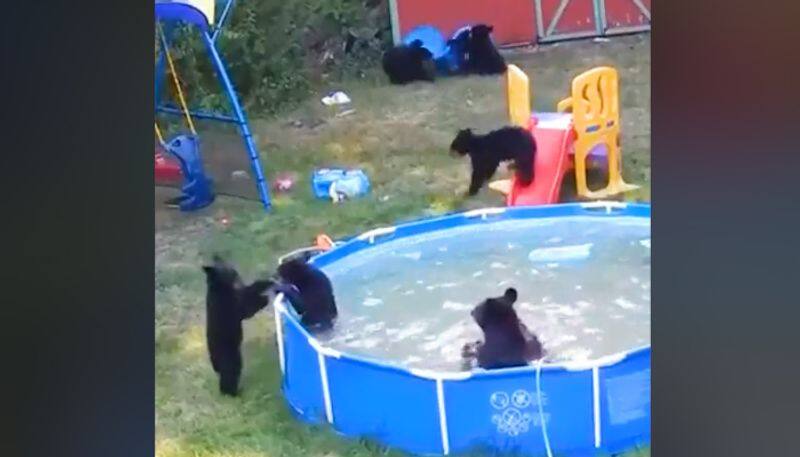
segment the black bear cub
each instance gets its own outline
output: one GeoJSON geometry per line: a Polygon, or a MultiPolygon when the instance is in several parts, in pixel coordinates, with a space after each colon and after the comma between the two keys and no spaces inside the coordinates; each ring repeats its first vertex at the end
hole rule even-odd
{"type": "Polygon", "coordinates": [[[520,127],[504,127],[484,135],[475,134],[469,129],[463,129],[459,131],[450,146],[451,153],[463,156],[468,154],[471,160],[472,172],[468,195],[474,196],[480,189],[494,174],[501,162],[512,161],[518,179],[523,186],[530,185],[534,177],[534,166],[536,151],[536,143],[531,133],[520,127]]]}
{"type": "Polygon", "coordinates": [[[234,396],[238,394],[239,381],[242,368],[242,359],[240,349],[243,334],[242,321],[251,317],[268,305],[269,299],[266,293],[274,283],[269,280],[258,280],[249,285],[245,285],[235,268],[216,255],[211,266],[203,266],[207,281],[206,314],[206,333],[208,349],[213,369],[219,376],[219,389],[223,394],[234,396]]]}
{"type": "Polygon", "coordinates": [[[465,344],[462,350],[462,356],[465,361],[465,365],[470,366],[473,360],[477,359],[478,366],[484,369],[495,369],[522,366],[527,365],[529,361],[541,359],[544,354],[543,348],[537,337],[531,333],[518,317],[512,305],[517,301],[517,291],[513,288],[508,288],[503,296],[488,298],[474,308],[471,314],[474,320],[483,331],[484,337],[483,341],[465,344]]]}
{"type": "Polygon", "coordinates": [[[435,80],[435,73],[436,71],[432,53],[424,47],[422,41],[415,40],[408,45],[401,45],[393,47],[384,53],[382,60],[382,65],[385,72],[389,78],[392,84],[404,84],[418,80],[427,81],[431,82],[435,80]]]}
{"type": "Polygon", "coordinates": [[[494,26],[482,24],[478,24],[471,28],[467,51],[468,58],[467,62],[468,72],[486,75],[489,74],[501,74],[505,72],[507,68],[506,62],[496,48],[490,36],[494,26]]]}
{"type": "Polygon", "coordinates": [[[301,316],[301,325],[312,331],[323,331],[332,328],[334,321],[338,314],[331,282],[323,272],[312,265],[307,263],[302,258],[296,258],[285,262],[278,267],[278,276],[283,283],[276,288],[288,298],[296,312],[301,316]]]}

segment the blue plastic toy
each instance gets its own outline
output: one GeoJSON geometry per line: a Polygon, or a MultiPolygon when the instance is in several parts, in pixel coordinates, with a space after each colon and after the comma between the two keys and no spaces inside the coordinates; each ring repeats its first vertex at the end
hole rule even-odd
{"type": "Polygon", "coordinates": [[[435,27],[428,25],[422,25],[414,28],[403,38],[403,44],[409,45],[416,40],[420,40],[424,48],[431,52],[435,61],[444,56],[447,51],[447,43],[442,33],[435,27]]]}
{"type": "Polygon", "coordinates": [[[431,52],[439,72],[443,74],[452,74],[460,72],[464,68],[465,62],[464,56],[466,51],[462,43],[456,40],[462,33],[469,33],[471,26],[465,26],[456,31],[451,38],[451,41],[446,40],[444,36],[436,27],[429,25],[420,25],[411,30],[403,39],[403,44],[409,45],[415,40],[420,40],[424,48],[431,52]]]}
{"type": "Polygon", "coordinates": [[[338,201],[340,195],[350,198],[368,193],[370,188],[369,180],[366,174],[362,170],[358,169],[349,170],[334,168],[316,169],[311,176],[312,191],[317,198],[324,199],[332,199],[338,201]],[[336,196],[332,195],[331,189],[333,185],[336,196]]]}
{"type": "Polygon", "coordinates": [[[184,179],[181,196],[177,199],[177,203],[182,211],[193,211],[210,205],[214,200],[214,194],[212,188],[212,182],[205,173],[199,151],[199,139],[193,135],[178,135],[166,144],[166,150],[178,160],[184,179]]]}
{"type": "Polygon", "coordinates": [[[455,31],[447,43],[447,50],[445,54],[437,63],[441,70],[446,73],[452,74],[461,72],[466,66],[466,55],[467,51],[466,46],[467,44],[462,35],[468,35],[472,26],[465,26],[455,31]]]}

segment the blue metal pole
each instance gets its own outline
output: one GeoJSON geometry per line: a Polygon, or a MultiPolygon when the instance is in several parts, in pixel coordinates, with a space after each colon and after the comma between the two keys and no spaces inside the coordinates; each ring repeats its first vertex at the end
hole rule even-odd
{"type": "Polygon", "coordinates": [[[225,5],[215,26],[215,28],[211,38],[214,43],[219,35],[226,21],[229,16],[233,6],[235,0],[227,0],[225,5]]]}
{"type": "Polygon", "coordinates": [[[235,116],[239,121],[240,132],[245,144],[250,159],[252,170],[254,174],[258,191],[265,210],[269,210],[271,204],[265,177],[262,170],[256,146],[249,127],[245,113],[240,104],[232,83],[228,75],[223,62],[215,47],[214,43],[210,35],[204,31],[200,33],[210,56],[220,82],[228,97],[233,108],[235,116]]]}

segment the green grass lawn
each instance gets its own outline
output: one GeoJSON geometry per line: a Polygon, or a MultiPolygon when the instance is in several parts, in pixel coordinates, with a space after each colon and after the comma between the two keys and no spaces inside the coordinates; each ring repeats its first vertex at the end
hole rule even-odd
{"type": "MultiPolygon", "coordinates": [[[[308,244],[321,231],[338,238],[386,224],[462,209],[502,205],[503,197],[485,188],[477,198],[464,200],[469,171],[467,161],[450,158],[446,152],[457,128],[470,127],[483,131],[505,124],[502,82],[499,77],[446,78],[434,84],[414,84],[403,87],[389,86],[378,76],[338,85],[353,98],[356,114],[337,118],[315,99],[276,119],[252,120],[269,178],[284,171],[295,171],[301,179],[289,194],[274,197],[274,210],[267,216],[256,202],[222,196],[211,207],[191,215],[168,213],[156,201],[156,325],[156,454],[161,457],[206,456],[210,457],[291,456],[319,457],[401,455],[371,442],[339,437],[325,427],[309,427],[294,420],[282,399],[271,313],[261,313],[245,324],[244,361],[241,398],[221,398],[206,353],[204,333],[204,276],[199,266],[216,251],[236,262],[246,279],[273,271],[278,255],[308,244]],[[369,173],[373,188],[370,196],[338,205],[312,198],[309,183],[311,169],[327,165],[362,167],[369,173]],[[227,227],[218,222],[223,214],[231,220],[227,227]]],[[[643,186],[628,199],[650,200],[650,43],[648,34],[619,38],[607,43],[580,42],[564,43],[532,53],[514,52],[507,58],[531,75],[535,109],[553,111],[556,102],[567,96],[570,78],[596,65],[613,65],[620,70],[623,129],[622,139],[625,180],[643,186]]],[[[631,451],[630,456],[649,456],[649,449],[631,451]]],[[[157,191],[157,201],[166,191],[157,191]]]]}

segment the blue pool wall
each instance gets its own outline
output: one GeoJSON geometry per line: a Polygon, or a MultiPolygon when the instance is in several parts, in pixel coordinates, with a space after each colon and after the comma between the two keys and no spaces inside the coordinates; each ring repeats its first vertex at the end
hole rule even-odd
{"type": "MultiPolygon", "coordinates": [[[[277,296],[274,308],[284,397],[290,408],[299,419],[312,424],[328,423],[338,433],[352,437],[366,437],[395,448],[421,455],[450,455],[484,449],[490,452],[545,455],[545,438],[541,427],[543,414],[547,438],[553,452],[592,456],[598,452],[614,453],[650,443],[650,350],[649,346],[578,364],[543,364],[538,372],[535,366],[486,371],[478,369],[471,372],[438,372],[405,368],[380,360],[346,354],[320,344],[299,323],[297,317],[281,296],[277,296]],[[540,387],[537,391],[537,373],[540,387]]],[[[387,241],[443,229],[503,220],[579,216],[602,217],[650,217],[650,204],[600,203],[483,209],[369,231],[313,259],[315,265],[323,267],[351,254],[387,241]]]]}

